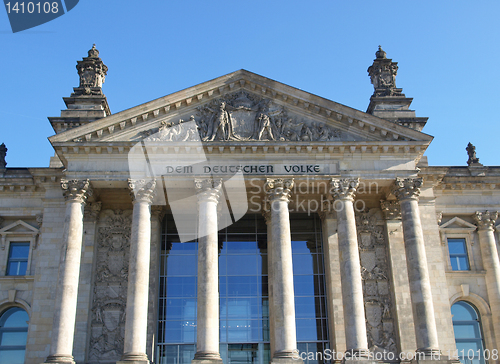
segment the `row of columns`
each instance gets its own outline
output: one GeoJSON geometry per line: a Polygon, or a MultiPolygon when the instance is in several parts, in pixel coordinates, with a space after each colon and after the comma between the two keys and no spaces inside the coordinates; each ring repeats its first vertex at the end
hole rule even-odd
{"type": "MultiPolygon", "coordinates": [[[[297,353],[290,223],[288,205],[294,179],[268,179],[265,186],[267,210],[264,214],[268,225],[268,255],[270,319],[272,363],[301,363],[297,353]]],[[[218,240],[217,206],[221,195],[222,181],[210,179],[195,179],[198,202],[198,297],[197,320],[197,351],[192,363],[222,363],[219,350],[218,240]]],[[[146,353],[147,323],[151,229],[151,206],[154,196],[155,180],[128,181],[133,199],[133,216],[131,237],[124,347],[124,353],[120,363],[149,363],[146,353]]],[[[72,352],[75,322],[83,227],[83,207],[87,198],[92,193],[89,181],[62,181],[66,205],[63,246],[57,289],[51,349],[45,363],[74,363],[72,352]]],[[[329,204],[341,203],[343,208],[337,209],[338,251],[344,316],[346,353],[362,360],[370,360],[367,338],[360,261],[353,203],[360,179],[331,179],[332,200],[329,204]]],[[[411,298],[418,353],[435,354],[439,352],[438,337],[418,202],[422,180],[418,178],[397,179],[391,192],[399,201],[401,212],[411,298]]],[[[497,213],[476,213],[484,264],[487,271],[487,287],[492,309],[500,310],[500,266],[493,230],[497,213]]],[[[325,225],[332,227],[333,213],[326,213],[323,217],[325,225]]],[[[335,270],[327,270],[327,281],[332,281],[338,277],[328,277],[335,270]]],[[[500,312],[492,313],[499,320],[500,312]]]]}

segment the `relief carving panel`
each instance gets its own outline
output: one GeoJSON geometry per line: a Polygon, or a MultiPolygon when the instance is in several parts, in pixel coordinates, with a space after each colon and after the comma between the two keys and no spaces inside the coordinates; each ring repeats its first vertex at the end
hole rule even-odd
{"type": "Polygon", "coordinates": [[[396,344],[394,329],[393,305],[391,299],[389,285],[389,276],[386,243],[383,230],[383,221],[377,217],[378,209],[371,209],[369,212],[357,214],[356,218],[358,237],[358,242],[361,264],[361,271],[363,282],[364,299],[368,342],[370,351],[386,353],[390,352],[394,353],[396,359],[398,350],[396,344]]]}
{"type": "Polygon", "coordinates": [[[195,112],[185,119],[162,121],[159,127],[139,133],[138,138],[147,138],[151,141],[186,141],[190,140],[217,141],[298,141],[306,142],[311,141],[327,141],[356,140],[354,136],[346,133],[330,125],[291,113],[286,108],[270,99],[260,97],[243,90],[223,96],[196,108],[195,112]],[[195,122],[199,137],[193,135],[197,131],[190,127],[183,127],[182,123],[195,122]]]}
{"type": "Polygon", "coordinates": [[[91,334],[89,346],[89,359],[94,362],[106,362],[119,360],[123,352],[126,298],[128,279],[128,268],[130,244],[131,222],[130,211],[114,210],[116,211],[106,210],[102,215],[97,234],[96,249],[96,270],[95,268],[93,299],[91,313],[91,334]]]}

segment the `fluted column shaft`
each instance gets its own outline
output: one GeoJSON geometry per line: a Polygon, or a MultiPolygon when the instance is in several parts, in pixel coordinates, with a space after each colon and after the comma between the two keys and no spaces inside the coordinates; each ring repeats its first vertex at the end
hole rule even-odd
{"type": "Polygon", "coordinates": [[[272,362],[301,362],[297,355],[295,312],[294,297],[291,237],[289,214],[288,206],[291,190],[293,186],[293,179],[268,179],[265,186],[270,209],[272,234],[271,255],[272,262],[270,275],[272,279],[272,288],[273,292],[272,305],[273,324],[274,350],[272,357],[272,362]]]}
{"type": "Polygon", "coordinates": [[[129,180],[129,189],[131,190],[133,201],[133,207],[128,280],[126,313],[124,347],[124,353],[120,361],[134,361],[138,363],[149,363],[146,353],[148,305],[149,281],[150,255],[151,231],[151,207],[156,183],[155,180],[129,180]]]}
{"type": "Polygon", "coordinates": [[[218,280],[218,232],[217,209],[218,202],[221,192],[222,180],[202,179],[195,179],[195,186],[197,191],[199,216],[198,217],[198,275],[197,298],[197,350],[193,362],[199,361],[208,362],[221,362],[219,350],[219,303],[218,280]]]}
{"type": "Polygon", "coordinates": [[[425,247],[418,203],[418,198],[422,182],[421,178],[408,178],[404,179],[397,179],[392,193],[400,200],[404,240],[407,260],[407,264],[413,313],[415,325],[415,332],[417,344],[417,351],[427,354],[434,354],[439,353],[439,349],[437,329],[435,318],[433,300],[425,247]]]}
{"type": "Polygon", "coordinates": [[[83,207],[88,196],[92,194],[89,180],[73,180],[69,181],[63,180],[61,184],[66,202],[66,209],[62,240],[63,244],[63,253],[61,257],[57,288],[56,291],[55,306],[50,354],[45,362],[49,363],[75,363],[72,354],[76,314],[81,255],[83,224],[83,207]]]}
{"type": "Polygon", "coordinates": [[[496,348],[500,348],[500,262],[494,234],[494,224],[498,217],[498,212],[493,212],[488,211],[484,212],[475,212],[474,219],[478,228],[479,241],[481,250],[484,269],[486,270],[486,286],[488,294],[489,304],[491,309],[493,325],[495,329],[496,348]]]}
{"type": "Polygon", "coordinates": [[[271,212],[267,210],[263,212],[267,227],[267,257],[268,265],[267,263],[268,277],[268,290],[269,320],[270,340],[270,344],[271,356],[275,350],[275,340],[274,335],[275,331],[274,326],[274,310],[273,306],[274,300],[273,277],[272,270],[272,252],[273,240],[272,235],[271,212]]]}
{"type": "Polygon", "coordinates": [[[332,179],[331,183],[334,200],[334,206],[337,213],[340,269],[341,273],[341,281],[344,310],[344,316],[347,353],[352,353],[358,356],[368,356],[368,347],[366,327],[363,294],[362,278],[354,209],[353,203],[356,190],[359,184],[359,179],[332,179]],[[337,204],[341,204],[340,208],[337,204]]]}

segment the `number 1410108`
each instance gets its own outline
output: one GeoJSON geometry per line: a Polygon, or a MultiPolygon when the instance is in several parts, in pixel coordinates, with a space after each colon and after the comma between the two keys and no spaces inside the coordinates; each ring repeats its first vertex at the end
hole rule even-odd
{"type": "Polygon", "coordinates": [[[40,14],[41,13],[59,13],[59,4],[56,2],[26,2],[28,3],[22,2],[17,2],[13,3],[9,2],[5,4],[8,13],[23,13],[21,14],[27,13],[31,14],[36,13],[40,14]]]}

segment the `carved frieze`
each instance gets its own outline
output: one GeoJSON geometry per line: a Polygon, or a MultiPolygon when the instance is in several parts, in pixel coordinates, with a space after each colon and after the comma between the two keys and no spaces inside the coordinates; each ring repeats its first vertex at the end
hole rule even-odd
{"type": "Polygon", "coordinates": [[[390,293],[388,263],[388,253],[386,247],[385,237],[383,233],[383,221],[378,217],[382,215],[377,209],[373,209],[368,212],[358,213],[356,216],[356,221],[358,236],[358,242],[361,264],[361,273],[363,281],[363,293],[365,308],[368,341],[370,350],[376,352],[390,352],[397,353],[394,330],[394,321],[392,313],[393,308],[390,293]]]}
{"type": "Polygon", "coordinates": [[[262,98],[245,91],[241,91],[234,93],[228,94],[196,108],[196,113],[190,116],[188,120],[179,119],[178,121],[162,121],[159,127],[142,132],[139,136],[149,141],[187,141],[191,140],[214,141],[306,141],[337,141],[341,139],[341,131],[326,124],[290,115],[285,108],[269,99],[262,98]]]}
{"type": "Polygon", "coordinates": [[[101,219],[104,226],[98,228],[96,252],[96,267],[94,281],[93,299],[91,312],[91,334],[89,346],[89,357],[91,361],[104,362],[119,360],[123,352],[126,298],[128,279],[128,271],[130,243],[131,221],[130,212],[105,210],[101,219]]]}

